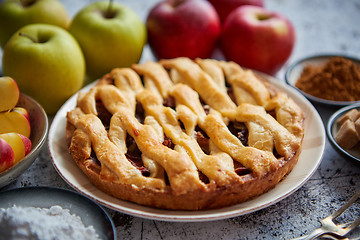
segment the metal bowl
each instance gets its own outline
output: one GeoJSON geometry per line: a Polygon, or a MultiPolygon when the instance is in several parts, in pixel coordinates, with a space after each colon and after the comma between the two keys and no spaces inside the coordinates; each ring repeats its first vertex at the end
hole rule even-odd
{"type": "Polygon", "coordinates": [[[48,131],[48,119],[45,111],[39,103],[32,98],[26,95],[21,93],[18,101],[17,106],[24,108],[28,110],[31,129],[30,139],[32,143],[32,148],[30,153],[22,160],[17,164],[8,169],[0,174],[0,188],[7,185],[13,181],[29,168],[39,154],[46,140],[48,131]]]}
{"type": "Polygon", "coordinates": [[[289,66],[286,71],[285,76],[285,82],[289,85],[297,90],[301,93],[312,102],[327,105],[338,107],[346,106],[352,104],[356,103],[360,103],[360,101],[336,101],[328,100],[316,97],[309,94],[299,89],[295,85],[301,74],[304,68],[309,65],[316,66],[324,65],[327,62],[334,57],[342,57],[348,59],[352,61],[360,66],[360,59],[353,57],[345,55],[337,54],[327,54],[323,55],[316,55],[304,58],[297,61],[289,66]]]}

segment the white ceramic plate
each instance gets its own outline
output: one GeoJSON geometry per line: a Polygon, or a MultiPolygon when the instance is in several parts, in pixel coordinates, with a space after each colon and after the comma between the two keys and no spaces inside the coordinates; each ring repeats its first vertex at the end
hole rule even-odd
{"type": "Polygon", "coordinates": [[[346,150],[339,146],[335,139],[335,137],[339,129],[338,127],[337,120],[340,117],[344,114],[353,109],[358,109],[356,110],[360,111],[360,103],[356,103],[342,108],[335,112],[329,119],[326,130],[327,131],[327,135],[331,143],[340,153],[357,161],[360,162],[360,151],[359,144],[354,147],[354,148],[346,150]]]}
{"type": "MultiPolygon", "coordinates": [[[[117,199],[97,189],[88,179],[77,166],[71,157],[66,146],[65,132],[66,120],[66,113],[75,107],[77,95],[73,96],[63,105],[54,118],[50,129],[48,142],[53,164],[58,172],[67,183],[80,192],[93,199],[105,206],[123,213],[139,217],[150,219],[168,221],[184,221],[189,222],[218,220],[246,214],[256,211],[269,206],[283,199],[291,194],[304,184],[312,175],[316,170],[321,162],[325,146],[326,135],[322,121],[318,113],[309,101],[294,89],[269,76],[264,75],[264,77],[295,100],[305,113],[306,117],[305,124],[305,136],[303,146],[303,150],[297,164],[289,175],[273,189],[251,201],[219,209],[199,211],[177,211],[165,210],[148,207],[117,199]]],[[[81,91],[88,91],[94,84],[93,82],[81,91]]]]}
{"type": "Polygon", "coordinates": [[[301,93],[312,102],[336,107],[345,106],[358,102],[360,103],[360,101],[336,101],[328,100],[316,97],[304,92],[296,87],[295,85],[301,74],[304,68],[309,65],[316,66],[320,66],[325,64],[331,58],[336,56],[346,58],[351,60],[355,63],[360,66],[360,60],[354,57],[338,54],[325,54],[323,55],[317,55],[304,58],[297,61],[291,65],[289,67],[286,71],[285,75],[285,79],[286,83],[297,90],[301,93]]]}
{"type": "Polygon", "coordinates": [[[58,205],[64,209],[68,209],[70,213],[79,216],[86,227],[92,225],[101,239],[108,240],[116,240],[116,235],[115,226],[112,220],[105,210],[95,202],[74,191],[49,187],[27,187],[25,188],[18,188],[0,192],[0,208],[9,208],[15,205],[19,207],[29,207],[50,208],[51,206],[58,205]]]}

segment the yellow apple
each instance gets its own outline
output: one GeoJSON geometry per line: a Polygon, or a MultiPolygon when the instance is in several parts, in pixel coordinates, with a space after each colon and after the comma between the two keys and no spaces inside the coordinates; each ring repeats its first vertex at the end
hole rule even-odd
{"type": "MultiPolygon", "coordinates": [[[[14,154],[14,160],[13,165],[14,165],[21,161],[31,150],[31,140],[28,138],[20,134],[11,132],[13,133],[10,133],[0,134],[0,139],[4,140],[9,145],[12,150],[14,154]]],[[[4,162],[9,162],[9,160],[4,158],[4,162]]],[[[8,152],[10,150],[6,149],[5,148],[4,152],[8,152]]],[[[0,151],[2,152],[3,150],[2,148],[0,151]]],[[[1,160],[0,160],[1,163],[3,161],[1,160]]],[[[6,148],[6,145],[2,145],[5,146],[6,148]]]]}
{"type": "Polygon", "coordinates": [[[16,105],[18,101],[19,97],[19,90],[17,84],[12,78],[8,77],[0,77],[0,112],[7,111],[14,108],[16,105]]]}
{"type": "Polygon", "coordinates": [[[13,132],[21,134],[27,137],[29,137],[30,136],[31,128],[28,111],[24,108],[20,107],[16,107],[10,111],[0,113],[0,134],[13,132]]]}
{"type": "Polygon", "coordinates": [[[83,54],[79,45],[74,37],[67,31],[57,26],[46,24],[30,24],[18,30],[9,40],[5,47],[3,54],[3,71],[4,75],[13,77],[17,81],[20,91],[32,97],[42,105],[48,114],[55,114],[64,102],[81,88],[83,84],[85,75],[85,62],[83,54]]]}

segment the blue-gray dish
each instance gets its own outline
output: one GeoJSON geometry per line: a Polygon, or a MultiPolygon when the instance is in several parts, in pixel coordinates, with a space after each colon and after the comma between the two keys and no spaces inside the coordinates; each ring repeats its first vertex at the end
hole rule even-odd
{"type": "Polygon", "coordinates": [[[26,187],[24,188],[18,188],[0,192],[0,208],[9,208],[15,205],[19,207],[29,207],[50,208],[51,206],[58,205],[65,209],[69,209],[70,213],[79,216],[85,226],[93,226],[100,239],[107,240],[116,240],[116,230],[113,221],[109,215],[99,204],[87,197],[81,194],[71,190],[49,187],[26,187]]]}
{"type": "Polygon", "coordinates": [[[337,121],[338,119],[349,111],[353,109],[356,109],[360,111],[360,103],[356,103],[342,108],[338,110],[330,117],[328,121],[326,130],[328,138],[330,142],[337,151],[344,156],[355,160],[360,162],[360,147],[357,147],[358,145],[353,148],[348,150],[344,149],[336,142],[335,138],[338,130],[338,126],[337,121]]]}
{"type": "Polygon", "coordinates": [[[37,101],[30,97],[24,94],[20,94],[17,106],[25,108],[28,111],[31,129],[30,139],[32,143],[31,152],[20,162],[12,167],[0,173],[0,188],[5,186],[12,182],[31,166],[39,154],[46,140],[48,132],[48,119],[45,111],[42,107],[37,101]]]}
{"type": "Polygon", "coordinates": [[[301,74],[304,68],[309,65],[316,66],[324,65],[327,62],[334,57],[342,57],[350,60],[360,66],[360,59],[356,58],[356,57],[338,54],[324,54],[322,55],[316,55],[308,57],[303,58],[295,62],[288,67],[285,73],[285,82],[289,85],[297,90],[301,93],[312,102],[325,105],[337,107],[341,107],[356,103],[360,103],[360,101],[335,101],[319,98],[311,95],[299,89],[295,85],[301,74]]]}

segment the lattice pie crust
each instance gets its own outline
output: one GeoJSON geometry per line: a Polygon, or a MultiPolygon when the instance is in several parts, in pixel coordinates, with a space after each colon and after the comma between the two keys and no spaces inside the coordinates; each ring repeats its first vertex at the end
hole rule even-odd
{"type": "Polygon", "coordinates": [[[134,65],[130,68],[114,69],[106,75],[89,92],[79,92],[76,108],[67,114],[67,126],[66,130],[70,153],[77,164],[95,186],[107,193],[118,198],[157,208],[184,210],[195,210],[217,208],[231,205],[251,199],[271,189],[291,171],[299,156],[304,132],[303,126],[304,115],[301,109],[284,93],[275,89],[272,85],[255,75],[253,71],[243,69],[236,63],[206,59],[191,60],[186,57],[134,65]]]}

